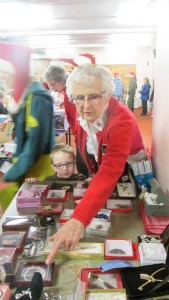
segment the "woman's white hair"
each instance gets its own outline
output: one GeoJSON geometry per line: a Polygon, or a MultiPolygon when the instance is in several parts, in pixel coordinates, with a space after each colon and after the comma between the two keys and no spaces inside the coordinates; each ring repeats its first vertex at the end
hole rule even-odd
{"type": "Polygon", "coordinates": [[[102,85],[102,91],[104,91],[106,95],[110,97],[113,93],[112,74],[106,67],[93,65],[91,64],[83,64],[75,68],[69,76],[66,83],[67,91],[67,93],[69,97],[69,99],[71,99],[73,94],[72,92],[73,90],[73,86],[76,84],[80,84],[86,86],[87,86],[97,79],[101,79],[102,85]]]}

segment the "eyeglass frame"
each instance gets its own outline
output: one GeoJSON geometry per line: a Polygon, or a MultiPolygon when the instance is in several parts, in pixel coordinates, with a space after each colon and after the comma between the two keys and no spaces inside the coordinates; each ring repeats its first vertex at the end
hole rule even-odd
{"type": "Polygon", "coordinates": [[[75,163],[75,161],[70,161],[72,162],[68,162],[63,164],[59,163],[61,164],[54,164],[52,162],[52,165],[58,169],[63,169],[65,165],[67,169],[68,168],[74,167],[73,166],[75,163]],[[57,166],[59,165],[59,167],[57,166]]]}
{"type": "Polygon", "coordinates": [[[54,86],[57,82],[56,80],[54,84],[48,84],[48,86],[53,88],[54,86]]]}
{"type": "MultiPolygon", "coordinates": [[[[100,101],[105,93],[105,91],[103,91],[101,95],[96,94],[92,94],[88,96],[80,95],[76,97],[71,99],[71,103],[72,101],[75,105],[80,107],[83,106],[86,100],[90,102],[88,103],[91,103],[92,105],[92,95],[96,97],[97,98],[93,98],[93,102],[94,104],[94,99],[95,101],[98,97],[100,101]],[[76,104],[76,100],[78,100],[82,102],[82,104],[76,104]],[[82,99],[78,99],[78,97],[82,97],[82,99]]],[[[98,104],[98,101],[97,102],[98,104]]]]}

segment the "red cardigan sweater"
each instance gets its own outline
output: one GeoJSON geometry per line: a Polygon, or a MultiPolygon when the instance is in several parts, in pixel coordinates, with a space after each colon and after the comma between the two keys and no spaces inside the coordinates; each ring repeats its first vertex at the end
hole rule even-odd
{"type": "Polygon", "coordinates": [[[74,211],[72,217],[82,222],[86,226],[90,223],[91,219],[96,216],[97,212],[103,207],[115,187],[118,180],[123,173],[126,162],[129,155],[135,154],[144,148],[142,137],[135,118],[132,112],[125,106],[112,97],[110,100],[107,112],[107,120],[103,131],[99,131],[96,133],[99,145],[98,150],[98,169],[97,174],[94,166],[95,164],[89,159],[86,153],[86,142],[87,134],[80,125],[77,116],[76,109],[73,103],[71,103],[65,94],[65,108],[68,121],[75,138],[75,141],[82,156],[88,168],[91,173],[96,173],[80,203],[74,211]],[[103,147],[106,148],[105,155],[102,151],[103,147]]]}

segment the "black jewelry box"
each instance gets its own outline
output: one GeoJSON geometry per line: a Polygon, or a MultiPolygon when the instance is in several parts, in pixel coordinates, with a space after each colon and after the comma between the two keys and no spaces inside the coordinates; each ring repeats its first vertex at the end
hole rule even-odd
{"type": "Polygon", "coordinates": [[[143,266],[125,268],[120,271],[124,288],[125,288],[129,299],[152,299],[152,297],[156,297],[165,295],[169,295],[169,250],[168,252],[166,262],[166,264],[155,264],[143,266]]]}

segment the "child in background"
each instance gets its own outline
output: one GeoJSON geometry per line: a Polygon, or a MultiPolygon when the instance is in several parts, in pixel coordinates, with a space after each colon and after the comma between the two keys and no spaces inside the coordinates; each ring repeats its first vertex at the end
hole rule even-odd
{"type": "MultiPolygon", "coordinates": [[[[61,143],[56,145],[52,148],[50,155],[51,161],[51,165],[53,169],[55,172],[55,174],[44,179],[44,181],[82,181],[86,179],[84,175],[79,173],[75,173],[75,155],[73,150],[70,146],[66,144],[61,143]]],[[[30,183],[32,183],[38,181],[38,179],[36,178],[28,178],[24,180],[30,183]]]]}

